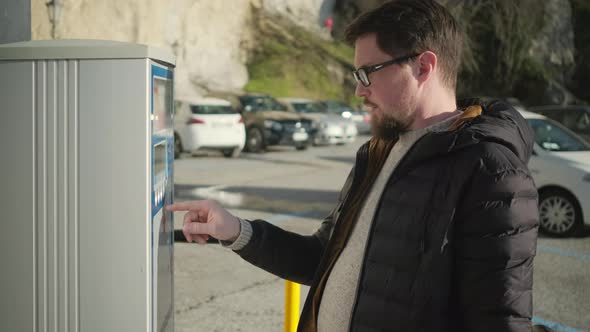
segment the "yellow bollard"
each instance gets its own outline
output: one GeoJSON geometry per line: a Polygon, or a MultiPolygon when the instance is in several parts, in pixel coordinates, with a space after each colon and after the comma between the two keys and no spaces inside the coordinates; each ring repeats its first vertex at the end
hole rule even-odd
{"type": "Polygon", "coordinates": [[[285,296],[285,332],[296,332],[298,324],[299,319],[300,297],[300,284],[295,283],[290,281],[286,281],[285,296]]]}

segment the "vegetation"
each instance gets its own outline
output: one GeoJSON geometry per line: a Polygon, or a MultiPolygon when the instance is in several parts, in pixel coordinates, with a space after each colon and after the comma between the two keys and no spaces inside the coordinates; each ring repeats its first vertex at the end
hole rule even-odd
{"type": "Polygon", "coordinates": [[[356,105],[360,101],[354,97],[354,82],[348,73],[353,69],[352,61],[354,53],[353,49],[346,44],[316,35],[294,25],[282,21],[281,25],[275,24],[280,20],[260,14],[256,19],[257,25],[257,34],[259,42],[248,63],[250,80],[244,89],[249,92],[260,92],[269,94],[276,97],[284,97],[288,96],[315,99],[334,99],[343,100],[356,105]]]}
{"type": "MultiPolygon", "coordinates": [[[[565,86],[583,99],[590,100],[590,90],[585,89],[585,83],[590,76],[590,29],[586,28],[590,19],[590,3],[586,0],[570,0],[572,4],[576,54],[575,58],[576,68],[564,71],[564,67],[545,65],[543,57],[533,54],[533,42],[543,33],[544,21],[550,14],[546,1],[530,0],[479,0],[473,1],[451,0],[441,0],[461,22],[466,32],[463,66],[459,74],[458,89],[459,97],[470,96],[511,96],[519,98],[526,106],[551,102],[546,93],[552,85],[565,86]],[[564,72],[574,73],[571,78],[564,72]]],[[[357,105],[361,100],[354,97],[354,82],[349,74],[353,67],[353,49],[347,45],[337,41],[327,40],[278,18],[258,16],[256,20],[259,44],[250,59],[248,66],[251,80],[246,87],[247,91],[263,92],[276,96],[293,96],[320,99],[341,99],[357,105]]]]}
{"type": "Polygon", "coordinates": [[[468,4],[462,1],[453,2],[447,6],[462,23],[466,33],[466,39],[464,54],[464,64],[460,73],[458,91],[461,96],[476,95],[515,96],[524,100],[536,98],[531,93],[539,90],[542,94],[544,82],[549,79],[550,74],[530,52],[533,40],[537,37],[543,26],[545,3],[534,0],[488,0],[468,4]]]}
{"type": "Polygon", "coordinates": [[[590,3],[586,0],[571,0],[572,5],[574,32],[574,41],[576,50],[575,59],[576,66],[572,80],[568,85],[568,86],[577,96],[586,101],[590,101],[590,91],[586,86],[590,78],[590,31],[589,27],[590,17],[590,3]]]}

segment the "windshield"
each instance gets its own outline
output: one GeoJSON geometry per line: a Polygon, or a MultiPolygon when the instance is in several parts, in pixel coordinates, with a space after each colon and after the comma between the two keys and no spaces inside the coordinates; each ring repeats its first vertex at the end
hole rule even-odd
{"type": "Polygon", "coordinates": [[[265,111],[269,110],[282,111],[287,111],[286,107],[278,102],[274,98],[267,96],[243,96],[239,97],[240,101],[245,108],[249,106],[251,111],[265,111]]]}
{"type": "Polygon", "coordinates": [[[344,112],[353,112],[354,110],[349,106],[342,102],[336,101],[324,101],[324,104],[327,109],[328,112],[333,113],[340,114],[344,112]]]}
{"type": "Polygon", "coordinates": [[[190,108],[192,113],[195,114],[216,115],[217,114],[234,114],[236,113],[232,108],[231,106],[219,105],[191,105],[190,108]]]}
{"type": "Polygon", "coordinates": [[[317,103],[309,102],[301,102],[299,103],[295,102],[291,104],[297,113],[324,113],[325,111],[323,107],[317,103]]]}
{"type": "Polygon", "coordinates": [[[562,126],[555,122],[547,119],[527,119],[533,129],[535,134],[535,142],[545,150],[554,151],[586,151],[590,149],[587,145],[562,126]]]}

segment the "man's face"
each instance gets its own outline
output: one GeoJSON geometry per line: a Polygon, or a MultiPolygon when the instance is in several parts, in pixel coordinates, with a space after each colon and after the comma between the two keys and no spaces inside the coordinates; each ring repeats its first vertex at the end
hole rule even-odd
{"type": "MultiPolygon", "coordinates": [[[[386,139],[395,139],[401,134],[409,130],[414,122],[418,87],[417,83],[412,72],[412,67],[408,63],[394,64],[383,68],[368,75],[371,83],[368,87],[364,87],[361,83],[357,83],[356,95],[364,99],[364,104],[372,114],[372,128],[374,136],[386,139]]],[[[380,50],[376,43],[376,34],[368,34],[357,39],[355,46],[355,68],[378,64],[395,58],[380,50]]],[[[396,54],[395,57],[404,56],[407,54],[396,54]]]]}

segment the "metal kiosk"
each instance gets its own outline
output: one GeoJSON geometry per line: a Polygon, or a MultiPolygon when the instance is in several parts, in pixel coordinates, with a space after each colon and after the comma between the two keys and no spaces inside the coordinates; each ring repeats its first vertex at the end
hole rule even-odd
{"type": "Polygon", "coordinates": [[[0,237],[0,256],[1,262],[0,331],[174,331],[173,289],[173,215],[162,208],[173,199],[173,78],[174,56],[166,51],[138,44],[90,40],[63,40],[59,41],[34,41],[0,45],[0,138],[2,195],[0,206],[3,213],[0,237]]]}

